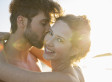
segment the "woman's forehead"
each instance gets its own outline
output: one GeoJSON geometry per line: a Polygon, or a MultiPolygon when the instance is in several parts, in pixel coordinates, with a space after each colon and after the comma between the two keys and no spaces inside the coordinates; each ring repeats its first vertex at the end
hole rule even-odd
{"type": "Polygon", "coordinates": [[[71,37],[72,33],[72,31],[69,27],[64,21],[60,20],[58,20],[53,26],[51,29],[53,32],[53,33],[57,35],[65,38],[70,37],[71,37]]]}

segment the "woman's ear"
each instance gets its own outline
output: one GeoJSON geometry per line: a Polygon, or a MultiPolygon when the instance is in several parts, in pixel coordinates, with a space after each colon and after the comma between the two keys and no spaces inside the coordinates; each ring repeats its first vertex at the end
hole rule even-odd
{"type": "Polygon", "coordinates": [[[20,15],[20,16],[17,17],[17,24],[18,28],[20,28],[25,29],[27,25],[27,18],[24,17],[20,15]]]}
{"type": "Polygon", "coordinates": [[[74,56],[78,54],[79,53],[79,49],[77,48],[72,48],[71,51],[71,55],[69,56],[74,56]]]}

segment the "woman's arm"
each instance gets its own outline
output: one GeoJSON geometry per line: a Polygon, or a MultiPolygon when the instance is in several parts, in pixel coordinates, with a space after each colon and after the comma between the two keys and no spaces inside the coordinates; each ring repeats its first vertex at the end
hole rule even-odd
{"type": "Polygon", "coordinates": [[[73,75],[66,74],[59,72],[42,72],[44,73],[40,72],[33,72],[21,69],[16,67],[0,61],[0,79],[7,82],[80,82],[74,77],[71,76],[73,75]]]}

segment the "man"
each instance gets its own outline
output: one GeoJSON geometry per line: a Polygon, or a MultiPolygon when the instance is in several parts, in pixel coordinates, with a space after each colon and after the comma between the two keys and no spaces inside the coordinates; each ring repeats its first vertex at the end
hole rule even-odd
{"type": "Polygon", "coordinates": [[[35,46],[39,48],[41,48],[43,45],[43,39],[50,26],[49,25],[50,19],[51,21],[51,16],[59,16],[58,15],[59,12],[60,14],[60,9],[59,5],[55,3],[51,0],[13,0],[10,6],[11,18],[10,17],[11,23],[11,34],[7,42],[5,42],[4,51],[3,49],[0,55],[0,79],[5,81],[6,82],[59,82],[60,79],[60,82],[73,82],[73,81],[70,77],[70,75],[68,75],[56,72],[50,73],[45,73],[43,76],[43,73],[29,71],[21,69],[19,69],[22,68],[24,68],[29,70],[38,71],[40,69],[34,69],[37,67],[31,67],[31,65],[34,66],[35,62],[31,59],[35,58],[31,53],[29,57],[29,49],[31,46],[35,46]],[[28,62],[27,58],[29,58],[34,62],[28,62]],[[7,64],[4,60],[8,62],[11,64],[7,64]],[[18,66],[19,68],[16,67],[14,66],[18,66]],[[52,15],[50,14],[55,13],[52,15]],[[56,12],[56,15],[55,14],[56,12]],[[12,64],[14,65],[11,65],[12,64]]]}
{"type": "Polygon", "coordinates": [[[38,48],[42,48],[43,46],[43,40],[46,33],[50,27],[50,23],[54,15],[56,14],[58,17],[61,12],[61,7],[55,2],[51,0],[12,0],[9,10],[11,14],[10,18],[11,26],[11,33],[9,38],[4,44],[4,48],[1,52],[1,59],[10,64],[12,64],[20,68],[22,68],[28,70],[36,71],[40,72],[41,71],[39,67],[37,66],[36,61],[37,63],[37,58],[29,52],[29,49],[33,46],[37,47],[38,48]]]}

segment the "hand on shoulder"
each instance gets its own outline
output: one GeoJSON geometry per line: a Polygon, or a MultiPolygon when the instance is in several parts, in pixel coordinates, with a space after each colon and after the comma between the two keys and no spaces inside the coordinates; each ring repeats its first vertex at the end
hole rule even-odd
{"type": "Polygon", "coordinates": [[[5,40],[7,40],[9,38],[10,34],[9,32],[0,32],[0,41],[5,40]]]}

